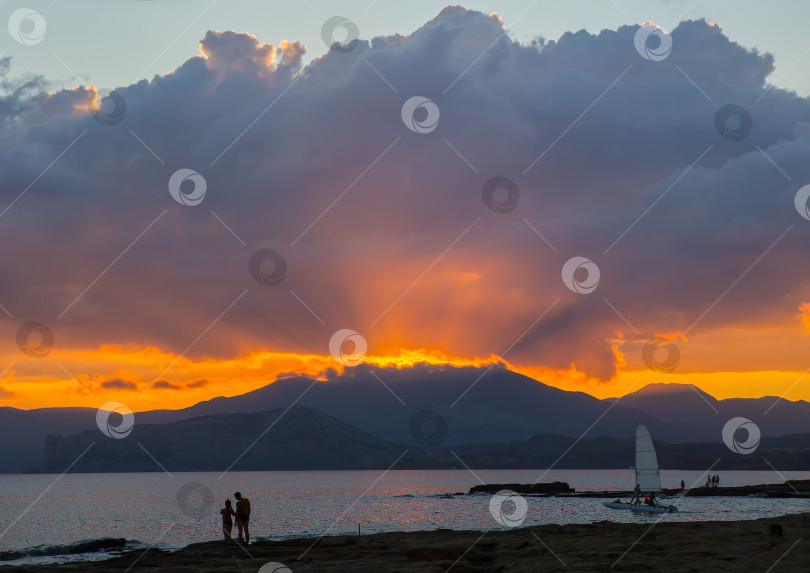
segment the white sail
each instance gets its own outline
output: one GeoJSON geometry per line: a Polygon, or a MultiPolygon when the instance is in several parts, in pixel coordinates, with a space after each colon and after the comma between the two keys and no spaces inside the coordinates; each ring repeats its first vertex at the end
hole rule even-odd
{"type": "Polygon", "coordinates": [[[636,444],[635,465],[636,483],[640,485],[641,492],[662,492],[659,469],[656,454],[650,433],[644,424],[636,423],[635,426],[636,444]]]}

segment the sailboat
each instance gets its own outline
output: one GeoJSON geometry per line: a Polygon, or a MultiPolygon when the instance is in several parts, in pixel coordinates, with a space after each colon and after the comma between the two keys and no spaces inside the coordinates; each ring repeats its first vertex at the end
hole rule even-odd
{"type": "MultiPolygon", "coordinates": [[[[650,432],[644,424],[635,423],[635,483],[640,485],[641,493],[658,493],[662,492],[660,476],[656,453],[650,432]]],[[[677,507],[671,505],[665,506],[636,505],[628,502],[622,502],[618,500],[612,502],[602,501],[605,506],[614,509],[619,509],[645,513],[667,513],[677,511],[677,507]]]]}

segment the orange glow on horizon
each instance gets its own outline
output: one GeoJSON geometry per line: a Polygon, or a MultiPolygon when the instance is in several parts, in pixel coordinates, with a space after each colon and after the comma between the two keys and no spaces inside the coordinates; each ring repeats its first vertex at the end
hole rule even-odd
{"type": "MultiPolygon", "coordinates": [[[[108,399],[126,403],[134,412],[160,408],[179,409],[216,397],[239,395],[269,384],[278,378],[293,375],[321,377],[329,370],[342,371],[345,367],[328,355],[289,353],[263,350],[228,359],[205,358],[194,360],[163,351],[155,347],[126,348],[117,346],[105,346],[95,350],[53,351],[46,360],[18,359],[0,381],[0,399],[4,405],[25,409],[60,406],[97,407],[108,399]]],[[[404,350],[396,354],[381,356],[367,356],[363,362],[381,368],[403,368],[419,364],[481,367],[496,361],[497,357],[479,358],[461,358],[430,350],[404,350]]]]}
{"type": "MultiPolygon", "coordinates": [[[[179,409],[220,396],[235,396],[260,388],[280,378],[296,375],[321,377],[330,369],[341,372],[345,367],[328,355],[289,353],[263,350],[228,359],[203,358],[194,360],[152,347],[125,348],[116,346],[105,346],[95,350],[56,351],[46,360],[17,360],[0,381],[1,404],[24,409],[61,406],[79,406],[95,408],[110,400],[120,401],[136,412],[160,408],[179,409]]],[[[648,384],[664,382],[695,385],[716,398],[779,396],[786,392],[787,400],[810,399],[810,392],[795,383],[802,372],[777,370],[738,372],[696,372],[664,374],[634,367],[627,369],[624,354],[614,345],[619,373],[609,381],[600,381],[576,370],[573,366],[567,369],[551,369],[538,366],[513,364],[494,355],[487,357],[466,357],[454,356],[436,349],[405,349],[392,354],[366,356],[363,363],[381,368],[405,368],[420,364],[443,366],[480,368],[499,362],[511,370],[560,389],[585,392],[599,398],[617,397],[636,391],[648,384]]]]}

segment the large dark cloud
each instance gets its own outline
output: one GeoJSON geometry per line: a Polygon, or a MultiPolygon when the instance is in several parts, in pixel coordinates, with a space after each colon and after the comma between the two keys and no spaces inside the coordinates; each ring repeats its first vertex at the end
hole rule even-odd
{"type": "Polygon", "coordinates": [[[4,88],[0,201],[7,206],[61,153],[74,144],[0,220],[2,304],[22,320],[40,320],[55,329],[58,347],[79,348],[113,342],[155,344],[180,353],[247,288],[248,292],[188,354],[228,356],[258,347],[326,354],[331,333],[352,327],[366,335],[372,353],[402,348],[438,347],[459,355],[502,353],[558,296],[562,298],[509,353],[516,362],[579,370],[606,379],[616,370],[610,342],[617,330],[636,338],[686,329],[791,225],[797,225],[694,329],[764,322],[789,324],[808,294],[808,224],[793,209],[793,194],[810,176],[810,101],[766,84],[773,57],[739,46],[706,21],[682,22],[672,33],[673,51],[663,62],[646,61],[634,50],[635,25],[594,35],[580,31],[541,45],[522,45],[510,39],[497,17],[450,7],[412,34],[362,41],[349,53],[331,51],[301,71],[302,45],[261,45],[248,34],[208,32],[201,46],[204,56],[192,58],[173,73],[119,89],[128,105],[121,124],[104,126],[87,114],[88,88],[32,96],[40,79],[4,88]],[[602,282],[591,295],[574,295],[560,281],[562,263],[578,254],[598,263],[602,282]],[[167,180],[179,168],[195,169],[207,179],[208,193],[200,206],[184,207],[171,200],[167,180]],[[408,131],[399,116],[404,101],[417,94],[435,102],[441,111],[437,129],[428,135],[408,131]],[[509,214],[492,213],[480,198],[483,182],[495,175],[511,178],[521,190],[519,206],[509,214]],[[754,119],[752,134],[742,141],[727,141],[714,129],[715,112],[729,102],[746,108],[754,119]],[[289,266],[282,284],[267,287],[251,279],[247,261],[261,247],[284,255],[289,266]],[[55,318],[166,209],[167,213],[60,319],[55,318]],[[380,319],[380,315],[472,224],[473,228],[380,319]],[[639,330],[637,334],[603,301],[604,296],[639,330]],[[326,323],[325,328],[290,292],[290,288],[326,323]],[[210,211],[225,221],[246,245],[242,246],[210,211]],[[536,227],[559,253],[547,246],[523,220],[536,227]],[[791,178],[789,182],[762,152],[791,178]]]}

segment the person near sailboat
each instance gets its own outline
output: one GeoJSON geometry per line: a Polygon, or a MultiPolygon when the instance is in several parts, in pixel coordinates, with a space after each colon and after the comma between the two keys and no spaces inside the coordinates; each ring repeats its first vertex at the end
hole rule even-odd
{"type": "Polygon", "coordinates": [[[636,483],[630,503],[618,500],[612,501],[603,501],[604,505],[612,509],[622,509],[636,512],[657,513],[664,513],[677,511],[677,507],[671,505],[665,506],[660,505],[655,497],[655,493],[662,493],[660,474],[654,445],[650,433],[644,424],[636,423],[635,428],[635,442],[636,446],[635,459],[635,471],[636,483]],[[641,492],[645,492],[644,497],[644,504],[640,503],[641,492]]]}
{"type": "Polygon", "coordinates": [[[640,494],[641,496],[640,484],[636,484],[635,488],[634,488],[630,503],[635,503],[637,506],[640,502],[640,494]]]}

